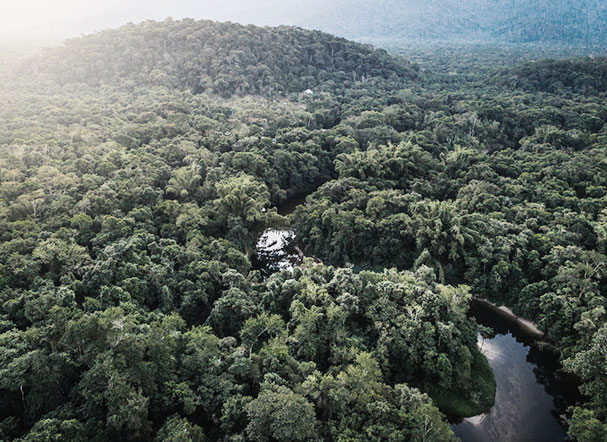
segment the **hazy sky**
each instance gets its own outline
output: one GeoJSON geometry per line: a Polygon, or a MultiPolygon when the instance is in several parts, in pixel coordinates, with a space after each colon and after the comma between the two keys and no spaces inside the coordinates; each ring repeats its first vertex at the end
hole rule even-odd
{"type": "MultiPolygon", "coordinates": [[[[441,35],[463,31],[465,38],[472,38],[466,33],[474,31],[487,26],[499,25],[504,20],[503,26],[509,26],[508,7],[515,16],[521,11],[534,12],[535,20],[554,20],[552,34],[558,35],[560,26],[567,25],[574,30],[588,25],[590,16],[597,16],[592,26],[605,29],[605,0],[0,0],[0,44],[35,40],[35,44],[56,44],[67,38],[108,28],[115,28],[129,22],[140,22],[147,19],[162,20],[170,16],[176,19],[187,17],[198,19],[228,20],[246,24],[270,25],[287,24],[313,28],[349,38],[364,41],[385,35],[401,35],[413,37],[432,38],[434,34],[441,35]],[[493,12],[499,2],[505,15],[496,17],[493,12]],[[540,8],[535,14],[532,3],[540,8]],[[603,8],[601,13],[596,13],[599,6],[603,8]]],[[[524,25],[525,20],[518,19],[524,25]]]]}
{"type": "Polygon", "coordinates": [[[34,28],[54,23],[87,17],[97,15],[116,8],[119,3],[117,0],[107,0],[103,2],[95,1],[71,0],[2,0],[0,3],[0,23],[2,30],[6,32],[23,31],[28,31],[34,28]]]}

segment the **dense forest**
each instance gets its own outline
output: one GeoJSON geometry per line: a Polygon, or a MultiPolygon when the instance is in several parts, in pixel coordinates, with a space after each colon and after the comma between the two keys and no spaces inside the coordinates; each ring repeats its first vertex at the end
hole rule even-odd
{"type": "Polygon", "coordinates": [[[580,441],[605,442],[607,431],[607,113],[604,105],[607,59],[587,57],[534,61],[534,54],[481,65],[495,49],[423,65],[405,61],[427,59],[424,48],[405,48],[399,56],[317,32],[288,27],[269,28],[190,20],[141,23],[76,39],[20,63],[3,63],[0,118],[0,440],[55,441],[447,441],[456,440],[445,416],[473,416],[492,406],[496,387],[489,364],[477,346],[477,335],[491,333],[468,314],[471,298],[481,296],[502,302],[540,325],[560,352],[563,367],[580,378],[586,400],[564,415],[570,436],[580,441]],[[292,225],[308,256],[300,266],[267,276],[253,266],[258,238],[267,229],[292,225]],[[301,195],[309,195],[291,216],[280,215],[276,206],[301,195]]]}
{"type": "Polygon", "coordinates": [[[233,95],[253,95],[272,96],[301,91],[315,87],[332,91],[358,81],[416,78],[415,69],[402,60],[395,60],[384,51],[352,43],[323,33],[298,30],[290,27],[268,28],[204,21],[185,20],[166,22],[160,30],[155,22],[126,26],[117,31],[110,31],[68,41],[64,47],[49,50],[37,60],[33,59],[31,65],[25,64],[21,73],[28,76],[39,75],[44,79],[49,78],[60,84],[84,83],[90,86],[119,83],[124,88],[151,86],[164,86],[170,89],[190,90],[194,95],[206,91],[228,98],[233,95]]]}

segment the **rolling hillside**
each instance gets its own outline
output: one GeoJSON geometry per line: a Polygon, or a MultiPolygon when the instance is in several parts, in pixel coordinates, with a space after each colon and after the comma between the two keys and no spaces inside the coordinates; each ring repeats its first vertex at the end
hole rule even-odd
{"type": "Polygon", "coordinates": [[[303,91],[326,84],[344,84],[375,79],[390,80],[414,79],[417,75],[416,70],[406,61],[390,56],[384,51],[319,32],[290,27],[268,28],[187,19],[182,21],[144,22],[67,41],[64,46],[51,50],[23,65],[21,69],[24,74],[33,73],[61,84],[82,83],[92,86],[105,84],[126,86],[159,85],[195,92],[211,91],[224,96],[255,94],[272,95],[303,91]]]}

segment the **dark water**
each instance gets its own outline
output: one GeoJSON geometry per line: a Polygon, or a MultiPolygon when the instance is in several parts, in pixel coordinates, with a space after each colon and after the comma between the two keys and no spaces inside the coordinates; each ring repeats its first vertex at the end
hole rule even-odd
{"type": "Polygon", "coordinates": [[[290,214],[300,205],[304,203],[308,195],[306,194],[299,194],[289,199],[282,204],[277,206],[277,210],[280,215],[286,216],[290,214]]]}
{"type": "Polygon", "coordinates": [[[452,427],[456,435],[464,442],[555,442],[568,440],[561,418],[568,407],[581,399],[577,389],[577,382],[559,370],[558,358],[555,354],[541,352],[530,346],[530,342],[520,330],[512,329],[510,325],[494,314],[480,307],[476,307],[471,310],[479,323],[493,328],[496,333],[495,337],[488,339],[479,338],[479,345],[493,369],[497,385],[495,405],[488,413],[464,420],[452,427]]]}

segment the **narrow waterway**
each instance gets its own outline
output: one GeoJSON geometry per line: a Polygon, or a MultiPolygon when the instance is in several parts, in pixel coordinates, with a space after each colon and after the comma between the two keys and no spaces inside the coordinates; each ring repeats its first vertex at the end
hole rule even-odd
{"type": "MultiPolygon", "coordinates": [[[[486,305],[480,302],[472,305],[470,313],[481,324],[494,330],[496,336],[485,339],[479,337],[479,347],[487,358],[494,372],[497,386],[495,404],[487,413],[455,422],[452,427],[456,435],[464,442],[558,442],[568,440],[561,418],[569,407],[582,400],[577,390],[577,382],[559,370],[558,356],[549,352],[542,352],[532,345],[534,337],[523,327],[497,313],[486,305]]],[[[280,270],[294,267],[302,260],[296,246],[294,231],[286,230],[267,230],[258,241],[254,266],[266,277],[280,270]]],[[[285,207],[280,207],[280,214],[288,215],[304,199],[299,199],[295,204],[291,202],[285,207]]]]}
{"type": "Polygon", "coordinates": [[[495,337],[488,339],[479,338],[479,347],[485,355],[493,369],[497,385],[495,403],[491,410],[485,414],[465,419],[459,423],[453,425],[454,432],[464,442],[485,442],[489,441],[512,442],[552,442],[567,441],[567,436],[562,424],[561,417],[569,406],[581,399],[577,390],[577,382],[559,370],[558,357],[550,352],[541,352],[531,345],[533,340],[510,321],[505,320],[485,307],[475,304],[470,311],[482,325],[491,327],[495,332],[495,337]]]}

